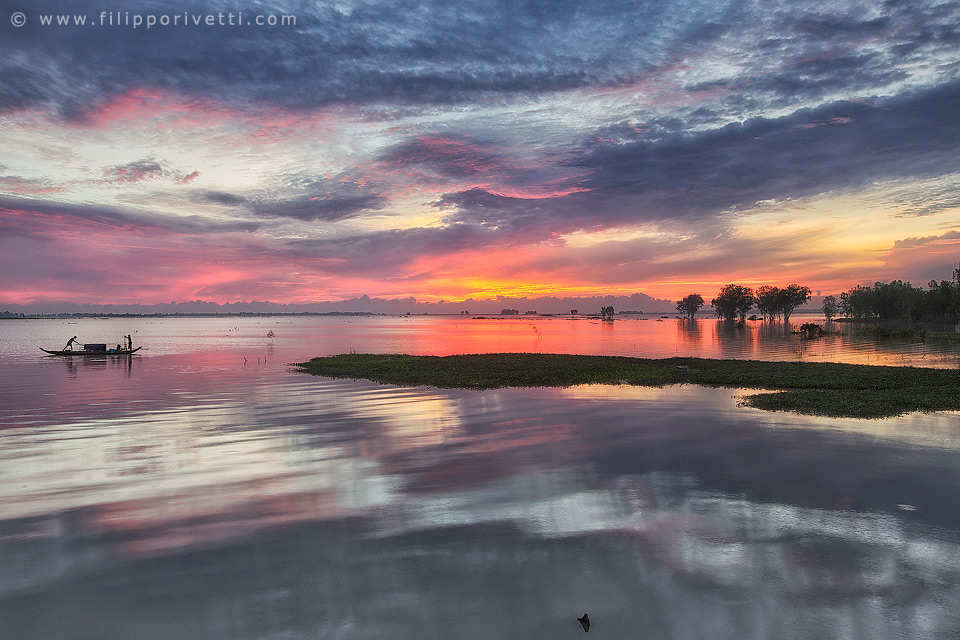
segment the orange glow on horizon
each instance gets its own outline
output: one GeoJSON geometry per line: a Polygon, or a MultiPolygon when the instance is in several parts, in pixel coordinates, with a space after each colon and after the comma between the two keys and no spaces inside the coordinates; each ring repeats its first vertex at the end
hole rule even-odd
{"type": "Polygon", "coordinates": [[[957,260],[960,208],[950,205],[923,216],[904,213],[906,194],[951,193],[954,177],[880,182],[858,189],[751,203],[740,209],[690,220],[643,212],[596,218],[545,202],[590,190],[573,179],[582,176],[540,149],[411,127],[406,139],[390,138],[395,123],[366,120],[344,105],[300,113],[279,107],[218,101],[169,91],[134,89],[90,107],[87,117],[65,122],[41,108],[6,115],[8,149],[19,154],[24,177],[0,177],[9,205],[0,208],[0,225],[12,254],[24,252],[8,273],[30,275],[32,281],[4,281],[0,305],[51,302],[145,304],[201,300],[219,304],[256,300],[287,304],[342,301],[360,297],[427,302],[495,301],[501,298],[587,298],[643,294],[670,302],[696,292],[709,302],[725,284],[785,286],[794,282],[827,294],[922,273],[949,280],[957,260]],[[444,196],[477,189],[514,200],[504,213],[476,214],[444,196]],[[547,212],[543,226],[529,220],[525,199],[547,212]],[[76,157],[56,154],[65,139],[76,157]],[[279,180],[271,174],[288,170],[297,179],[279,180]],[[385,152],[401,148],[409,155],[394,158],[385,152]],[[358,209],[334,206],[358,199],[358,209]],[[283,208],[299,201],[319,207],[283,208]],[[523,224],[509,223],[515,208],[523,224]]]}

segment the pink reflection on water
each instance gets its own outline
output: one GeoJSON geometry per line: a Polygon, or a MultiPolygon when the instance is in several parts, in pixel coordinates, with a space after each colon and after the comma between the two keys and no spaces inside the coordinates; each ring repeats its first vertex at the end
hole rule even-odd
{"type": "MultiPolygon", "coordinates": [[[[307,318],[292,324],[233,319],[140,324],[140,337],[151,349],[127,364],[39,359],[0,360],[0,597],[0,631],[32,629],[32,637],[128,637],[152,618],[156,637],[310,637],[333,636],[468,637],[477,627],[465,611],[506,611],[513,617],[493,635],[532,637],[578,631],[565,603],[574,602],[617,638],[659,619],[655,636],[708,635],[712,627],[738,621],[733,637],[748,636],[758,623],[784,636],[844,635],[846,621],[879,608],[892,614],[870,615],[877,636],[903,637],[900,620],[926,619],[938,630],[956,630],[956,617],[942,603],[957,601],[957,455],[960,445],[956,414],[915,415],[883,421],[832,420],[738,408],[738,390],[691,387],[643,388],[594,385],[562,389],[512,389],[481,392],[383,386],[368,382],[316,378],[288,371],[287,362],[349,350],[435,352],[530,350],[678,355],[773,353],[776,326],[728,330],[709,320],[686,328],[670,320],[595,321],[546,318],[507,320],[360,318],[351,320],[307,318]],[[429,624],[415,628],[423,602],[431,613],[429,624]],[[823,620],[843,619],[830,630],[823,620]]],[[[819,357],[844,344],[825,342],[798,355],[819,357]]],[[[112,321],[87,323],[88,333],[110,333],[112,321]]]]}
{"type": "Polygon", "coordinates": [[[107,533],[120,536],[122,550],[131,555],[151,555],[170,552],[187,547],[206,546],[249,535],[256,531],[298,523],[331,520],[348,516],[350,512],[339,505],[335,492],[328,490],[276,493],[276,489],[287,489],[275,481],[268,479],[219,488],[214,497],[200,493],[193,493],[101,504],[85,509],[76,525],[78,534],[91,535],[107,533]]]}

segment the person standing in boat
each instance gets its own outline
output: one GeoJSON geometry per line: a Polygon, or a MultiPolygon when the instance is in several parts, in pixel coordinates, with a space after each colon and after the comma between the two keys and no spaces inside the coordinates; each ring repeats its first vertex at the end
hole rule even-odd
{"type": "Polygon", "coordinates": [[[127,349],[128,350],[132,351],[132,338],[129,334],[125,336],[126,347],[127,349]]]}
{"type": "Polygon", "coordinates": [[[77,340],[77,336],[73,336],[73,337],[69,339],[65,346],[63,350],[73,350],[73,346],[76,340],[77,340]]]}

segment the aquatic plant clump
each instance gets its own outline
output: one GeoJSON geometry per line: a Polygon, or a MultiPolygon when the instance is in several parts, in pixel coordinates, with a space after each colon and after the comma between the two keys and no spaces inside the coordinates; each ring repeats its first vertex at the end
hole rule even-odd
{"type": "Polygon", "coordinates": [[[443,388],[488,389],[508,387],[560,387],[594,383],[651,386],[688,383],[701,385],[775,391],[744,396],[742,405],[769,410],[783,410],[826,416],[873,418],[892,416],[914,411],[960,410],[960,372],[955,370],[828,363],[782,362],[688,358],[651,359],[609,356],[516,353],[434,356],[351,354],[317,358],[296,365],[300,370],[318,376],[361,379],[406,386],[433,386],[443,388]]]}

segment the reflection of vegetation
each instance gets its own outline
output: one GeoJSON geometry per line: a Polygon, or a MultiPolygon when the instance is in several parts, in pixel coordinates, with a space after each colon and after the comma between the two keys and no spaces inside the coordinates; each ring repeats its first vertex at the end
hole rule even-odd
{"type": "Polygon", "coordinates": [[[927,334],[925,330],[913,327],[909,328],[894,328],[883,326],[860,329],[856,333],[879,339],[917,339],[924,340],[927,334]]]}
{"type": "Polygon", "coordinates": [[[943,339],[960,340],[960,324],[958,328],[953,331],[930,330],[926,330],[926,336],[932,338],[943,339]]]}
{"type": "Polygon", "coordinates": [[[840,304],[838,299],[833,295],[829,295],[824,297],[822,304],[822,312],[828,321],[833,319],[838,313],[840,309],[840,304]]]}
{"type": "Polygon", "coordinates": [[[681,383],[740,388],[777,390],[745,397],[744,404],[766,410],[786,410],[809,414],[871,418],[896,415],[911,411],[960,410],[960,374],[955,370],[821,363],[775,362],[686,358],[648,359],[623,357],[540,354],[486,354],[439,357],[431,356],[347,354],[319,358],[297,365],[302,371],[321,376],[372,380],[401,385],[428,385],[446,388],[487,389],[514,386],[558,387],[594,383],[652,386],[681,383]]]}
{"type": "Polygon", "coordinates": [[[792,333],[801,335],[802,338],[811,339],[823,337],[825,335],[841,335],[842,332],[838,331],[830,331],[824,328],[823,326],[816,323],[803,323],[797,330],[792,332],[792,333]]]}

